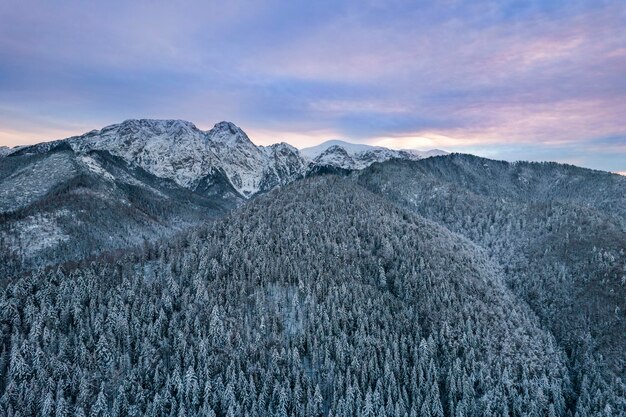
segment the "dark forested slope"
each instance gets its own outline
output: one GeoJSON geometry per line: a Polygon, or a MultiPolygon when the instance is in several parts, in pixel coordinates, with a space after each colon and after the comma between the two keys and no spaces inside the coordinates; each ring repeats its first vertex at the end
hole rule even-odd
{"type": "Polygon", "coordinates": [[[221,215],[235,206],[239,199],[231,188],[232,193],[222,189],[215,179],[203,179],[203,193],[196,193],[179,186],[170,180],[159,178],[104,151],[75,152],[66,144],[61,143],[44,153],[19,153],[0,159],[0,247],[5,261],[0,268],[0,281],[17,268],[26,269],[69,260],[79,260],[110,250],[135,247],[146,241],[154,241],[221,215]]]}
{"type": "MultiPolygon", "coordinates": [[[[506,415],[563,416],[574,405],[564,357],[550,334],[540,329],[537,318],[504,284],[502,271],[477,245],[423,218],[404,212],[347,180],[331,176],[304,180],[256,199],[205,229],[164,246],[151,247],[143,257],[20,278],[3,292],[0,302],[0,411],[7,416],[47,415],[252,416],[499,416],[506,415]]],[[[590,412],[619,411],[613,396],[599,398],[590,412]]]]}
{"type": "Polygon", "coordinates": [[[577,390],[581,394],[580,415],[584,414],[590,396],[600,397],[607,384],[622,384],[614,377],[626,375],[626,260],[626,215],[626,178],[606,173],[556,164],[519,163],[513,164],[488,160],[467,155],[453,155],[415,162],[394,161],[373,166],[357,175],[358,183],[403,207],[414,211],[470,239],[487,251],[493,260],[503,268],[508,286],[532,307],[547,328],[553,332],[570,358],[570,368],[577,390]]]}

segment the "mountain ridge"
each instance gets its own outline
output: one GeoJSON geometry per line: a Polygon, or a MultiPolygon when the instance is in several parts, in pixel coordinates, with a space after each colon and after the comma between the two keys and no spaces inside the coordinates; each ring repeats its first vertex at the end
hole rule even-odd
{"type": "Polygon", "coordinates": [[[241,128],[231,122],[224,121],[216,123],[212,129],[204,131],[191,122],[178,119],[128,119],[120,123],[106,126],[99,130],[93,130],[80,135],[43,143],[0,150],[0,157],[47,152],[63,143],[68,143],[74,151],[105,150],[159,177],[171,179],[185,188],[196,190],[205,177],[213,175],[218,171],[223,171],[234,188],[245,199],[276,187],[285,185],[304,176],[322,166],[349,170],[362,169],[374,163],[396,158],[416,160],[442,152],[433,150],[420,155],[417,151],[395,150],[367,145],[356,145],[345,142],[330,150],[326,149],[324,158],[309,158],[295,147],[285,142],[264,146],[256,146],[241,128]],[[340,159],[341,149],[348,148],[349,158],[340,159]],[[362,150],[354,153],[354,146],[360,146],[362,150]]]}
{"type": "Polygon", "coordinates": [[[396,150],[382,146],[357,143],[347,141],[339,139],[331,139],[313,146],[301,148],[300,149],[301,154],[312,159],[331,146],[339,146],[345,149],[349,154],[380,149],[385,149],[397,151],[413,152],[420,155],[436,156],[449,154],[448,152],[438,149],[432,149],[427,151],[423,151],[415,149],[396,149],[396,150]]]}
{"type": "Polygon", "coordinates": [[[337,168],[351,170],[360,170],[366,168],[376,162],[384,162],[393,159],[417,160],[433,156],[447,155],[447,152],[436,149],[426,151],[422,151],[411,149],[402,149],[398,150],[387,148],[380,146],[353,143],[340,140],[329,140],[315,146],[301,149],[301,154],[310,160],[318,167],[337,168]]]}

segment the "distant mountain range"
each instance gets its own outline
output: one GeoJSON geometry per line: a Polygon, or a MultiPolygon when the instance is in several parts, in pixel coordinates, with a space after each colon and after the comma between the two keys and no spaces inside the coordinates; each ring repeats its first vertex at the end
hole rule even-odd
{"type": "Polygon", "coordinates": [[[332,167],[349,170],[359,169],[363,169],[375,162],[382,162],[393,159],[416,160],[422,159],[427,157],[447,155],[449,153],[437,149],[426,151],[411,150],[407,149],[403,150],[394,150],[378,146],[352,143],[339,140],[330,140],[318,145],[300,150],[301,155],[311,161],[314,166],[332,167]]]}
{"type": "Polygon", "coordinates": [[[248,198],[260,192],[265,192],[277,186],[284,185],[305,176],[310,172],[323,167],[349,170],[365,168],[375,162],[381,162],[395,158],[414,160],[447,153],[437,150],[423,152],[408,150],[392,150],[387,148],[356,144],[340,141],[329,141],[315,147],[299,150],[287,143],[279,143],[269,146],[255,146],[241,128],[230,122],[219,122],[210,131],[202,131],[190,122],[179,120],[142,120],[129,120],[78,136],[56,141],[11,149],[4,147],[0,155],[11,156],[43,154],[67,143],[73,151],[84,154],[94,150],[105,151],[160,178],[171,179],[182,187],[196,191],[216,182],[227,182],[242,198],[248,198]]]}

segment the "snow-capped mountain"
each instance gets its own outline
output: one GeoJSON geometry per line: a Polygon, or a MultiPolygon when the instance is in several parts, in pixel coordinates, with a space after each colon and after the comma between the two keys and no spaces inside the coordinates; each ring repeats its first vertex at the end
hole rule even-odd
{"type": "Polygon", "coordinates": [[[329,148],[334,146],[338,146],[346,150],[349,154],[353,154],[370,150],[377,149],[383,149],[380,147],[363,144],[358,144],[344,141],[340,140],[329,140],[314,146],[301,149],[300,151],[302,155],[312,160],[321,154],[329,148]]]}
{"type": "MultiPolygon", "coordinates": [[[[178,185],[194,190],[226,179],[238,193],[247,198],[259,192],[266,191],[278,185],[284,185],[305,175],[306,165],[297,149],[285,144],[278,144],[267,147],[257,147],[239,127],[229,122],[219,122],[210,131],[202,131],[192,123],[180,120],[161,120],[142,119],[127,121],[63,140],[43,143],[19,149],[21,154],[45,153],[62,143],[68,143],[74,151],[85,152],[96,150],[106,151],[161,178],[174,180],[178,185]]],[[[8,149],[6,154],[14,153],[14,149],[8,149]]]]}
{"type": "Polygon", "coordinates": [[[432,156],[447,155],[447,152],[439,150],[422,151],[405,149],[403,150],[395,150],[378,146],[351,143],[339,140],[330,140],[316,146],[302,149],[301,154],[311,161],[312,165],[337,168],[349,170],[358,170],[363,169],[376,162],[383,162],[392,159],[398,159],[417,160],[432,156]]]}
{"type": "Polygon", "coordinates": [[[217,185],[226,183],[244,198],[293,182],[320,167],[331,167],[349,170],[362,169],[374,163],[396,158],[415,160],[428,156],[446,154],[442,151],[432,151],[428,153],[406,150],[392,150],[387,148],[337,141],[329,141],[315,147],[299,150],[285,142],[267,146],[256,146],[241,128],[230,122],[219,122],[211,130],[203,131],[189,121],[140,119],[129,120],[67,139],[25,147],[0,150],[0,154],[22,154],[45,153],[62,143],[68,144],[75,152],[106,151],[158,177],[172,180],[179,185],[192,191],[203,190],[207,193],[217,185]]]}
{"type": "Polygon", "coordinates": [[[297,149],[285,143],[275,144],[268,147],[257,146],[253,144],[245,133],[233,123],[227,122],[220,122],[212,129],[206,133],[208,142],[221,162],[221,166],[235,189],[245,197],[249,197],[259,192],[266,191],[280,185],[284,185],[304,176],[306,166],[297,149]]]}
{"type": "Polygon", "coordinates": [[[295,148],[276,145],[267,148],[257,147],[239,127],[229,122],[219,122],[210,131],[202,131],[190,122],[178,120],[131,120],[67,140],[75,150],[106,150],[134,164],[159,177],[171,179],[183,187],[194,190],[208,179],[223,174],[238,193],[247,198],[258,193],[290,182],[305,175],[305,164],[295,148]]]}
{"type": "Polygon", "coordinates": [[[279,186],[285,185],[295,180],[303,177],[307,171],[307,164],[300,154],[298,149],[286,143],[282,142],[272,145],[259,147],[264,153],[268,159],[268,164],[260,183],[261,189],[267,190],[279,186]]]}
{"type": "Polygon", "coordinates": [[[209,144],[206,133],[200,130],[192,123],[179,120],[142,120],[128,120],[120,124],[112,125],[98,131],[94,131],[66,140],[75,151],[104,150],[142,168],[158,177],[171,179],[185,188],[195,188],[200,179],[213,173],[216,168],[220,166],[219,159],[214,150],[209,144]]]}

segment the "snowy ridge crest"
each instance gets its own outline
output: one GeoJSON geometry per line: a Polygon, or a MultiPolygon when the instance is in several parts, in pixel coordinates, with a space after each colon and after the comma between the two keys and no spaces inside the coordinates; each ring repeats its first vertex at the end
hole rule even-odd
{"type": "Polygon", "coordinates": [[[326,166],[350,170],[361,170],[376,162],[384,162],[393,159],[417,160],[429,157],[436,156],[447,155],[447,152],[439,150],[420,151],[411,149],[395,150],[378,146],[351,143],[339,140],[330,140],[316,146],[302,149],[300,152],[314,164],[320,166],[326,166]]]}
{"type": "Polygon", "coordinates": [[[447,153],[437,150],[425,152],[410,150],[398,150],[334,140],[323,143],[315,147],[300,150],[284,142],[266,146],[256,146],[242,129],[233,123],[225,121],[217,123],[209,131],[203,131],[190,122],[182,120],[129,119],[121,123],[112,125],[67,139],[19,148],[0,148],[0,156],[6,156],[17,152],[26,153],[46,153],[60,145],[69,146],[75,151],[84,153],[95,150],[106,151],[159,177],[173,180],[182,187],[194,190],[206,179],[217,173],[224,173],[233,188],[242,196],[247,198],[275,187],[285,185],[305,176],[317,167],[331,167],[349,170],[360,170],[374,163],[396,158],[414,160],[447,153]]]}

